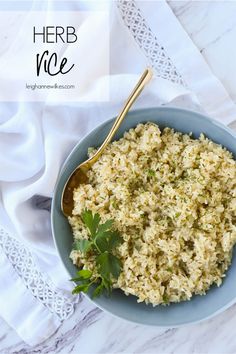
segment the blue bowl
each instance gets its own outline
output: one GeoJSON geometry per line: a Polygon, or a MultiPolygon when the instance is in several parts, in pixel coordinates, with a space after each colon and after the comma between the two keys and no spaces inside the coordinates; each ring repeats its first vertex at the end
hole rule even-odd
{"type": "MultiPolygon", "coordinates": [[[[197,322],[210,317],[224,310],[234,303],[236,298],[236,258],[234,253],[232,264],[227,272],[227,275],[221,287],[212,286],[205,296],[194,296],[191,300],[165,306],[157,306],[147,305],[143,303],[137,303],[137,298],[133,296],[126,296],[121,290],[114,290],[111,297],[102,296],[91,301],[102,309],[121,318],[140,324],[151,325],[165,327],[174,327],[189,323],[197,322]]],[[[167,107],[153,108],[133,111],[129,113],[123,122],[113,140],[121,138],[126,131],[140,123],[144,123],[150,121],[156,123],[160,128],[169,127],[181,132],[186,133],[192,132],[194,137],[198,138],[201,132],[215,142],[224,146],[236,156],[236,136],[233,131],[219,123],[201,114],[187,110],[167,107]]],[[[63,215],[60,208],[60,203],[63,187],[68,177],[78,164],[86,160],[88,147],[93,146],[100,146],[111,128],[115,118],[107,121],[96,128],[79,142],[68,157],[63,167],[57,182],[55,189],[52,206],[52,229],[56,246],[61,259],[71,278],[75,276],[77,269],[72,263],[69,257],[71,251],[73,239],[72,232],[67,220],[63,215]]]]}

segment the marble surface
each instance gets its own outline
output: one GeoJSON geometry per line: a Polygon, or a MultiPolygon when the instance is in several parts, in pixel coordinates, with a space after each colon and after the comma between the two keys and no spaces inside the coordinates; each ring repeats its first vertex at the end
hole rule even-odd
{"type": "Polygon", "coordinates": [[[234,101],[236,102],[236,73],[235,69],[236,55],[236,46],[234,45],[236,36],[236,1],[176,1],[170,0],[168,2],[176,16],[177,16],[182,25],[200,51],[208,63],[215,75],[219,78],[234,101]]]}
{"type": "MultiPolygon", "coordinates": [[[[236,319],[236,305],[212,319],[196,325],[186,326],[176,329],[165,329],[141,326],[129,323],[115,318],[97,308],[82,295],[72,317],[63,323],[57,332],[45,342],[35,347],[28,347],[7,324],[0,320],[0,353],[76,353],[80,354],[107,353],[179,353],[183,354],[192,353],[208,353],[217,354],[236,353],[236,339],[235,335],[236,319]]],[[[236,52],[235,40],[236,36],[236,2],[232,1],[174,1],[170,0],[169,4],[187,32],[201,52],[214,72],[220,79],[236,103],[236,76],[235,72],[236,52]]]]}
{"type": "Polygon", "coordinates": [[[75,312],[71,318],[63,323],[58,332],[45,342],[35,347],[30,347],[23,343],[11,329],[4,322],[0,323],[0,335],[1,353],[8,354],[58,353],[91,354],[99,353],[103,354],[124,353],[151,354],[174,353],[185,354],[192,353],[201,354],[205,353],[220,354],[236,353],[236,341],[235,337],[236,315],[236,305],[212,319],[196,325],[185,326],[180,328],[166,329],[136,325],[115,318],[110,315],[106,314],[99,309],[93,306],[90,301],[81,296],[81,300],[78,305],[75,312]]]}

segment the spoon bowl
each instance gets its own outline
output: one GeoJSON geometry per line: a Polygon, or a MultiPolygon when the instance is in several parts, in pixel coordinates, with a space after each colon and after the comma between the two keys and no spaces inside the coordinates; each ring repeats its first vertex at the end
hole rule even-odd
{"type": "Polygon", "coordinates": [[[63,191],[61,201],[61,208],[65,216],[67,217],[72,215],[73,207],[74,207],[73,196],[73,192],[75,188],[79,186],[79,184],[86,184],[88,181],[87,173],[89,169],[89,166],[85,163],[83,163],[80,165],[73,171],[66,184],[63,191]]]}

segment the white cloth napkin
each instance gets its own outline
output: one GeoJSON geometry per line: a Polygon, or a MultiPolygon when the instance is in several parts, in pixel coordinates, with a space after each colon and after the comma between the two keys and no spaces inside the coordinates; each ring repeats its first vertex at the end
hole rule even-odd
{"type": "MultiPolygon", "coordinates": [[[[0,186],[1,190],[0,211],[0,279],[1,283],[0,300],[0,315],[14,328],[24,341],[31,345],[36,345],[54,333],[63,320],[69,317],[72,312],[75,301],[70,294],[71,285],[55,250],[50,229],[50,215],[47,210],[36,208],[33,202],[35,195],[51,197],[61,165],[72,148],[86,133],[102,122],[116,115],[146,66],[152,66],[155,76],[135,105],[135,108],[153,106],[164,104],[176,104],[203,111],[226,124],[232,122],[236,116],[236,108],[222,84],[213,74],[198,50],[185,32],[165,1],[120,1],[105,4],[110,7],[110,59],[110,76],[100,78],[90,86],[85,94],[87,99],[93,90],[102,90],[108,79],[110,84],[110,101],[105,103],[69,103],[58,102],[53,104],[48,101],[41,103],[0,103],[0,186]]],[[[88,32],[86,33],[87,47],[98,44],[103,32],[102,24],[96,29],[97,43],[91,42],[94,37],[93,23],[87,23],[88,32]]],[[[73,4],[67,1],[66,10],[77,10],[89,6],[91,11],[94,2],[73,4]]],[[[85,54],[80,63],[80,67],[88,69],[85,54]]],[[[94,58],[93,66],[102,64],[94,58]]],[[[53,4],[49,0],[48,8],[52,10],[53,4]]]]}

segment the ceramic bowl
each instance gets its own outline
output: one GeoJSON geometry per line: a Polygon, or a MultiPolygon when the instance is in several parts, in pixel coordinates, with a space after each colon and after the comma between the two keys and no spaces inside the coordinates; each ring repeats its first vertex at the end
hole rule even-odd
{"type": "MultiPolygon", "coordinates": [[[[136,297],[132,296],[126,296],[121,290],[114,290],[111,297],[102,296],[91,301],[102,309],[121,318],[140,324],[151,325],[165,327],[172,327],[179,326],[184,324],[197,322],[210,317],[224,310],[234,303],[236,298],[236,258],[234,253],[232,264],[227,272],[227,275],[221,287],[212,286],[205,296],[194,296],[191,300],[165,306],[157,306],[147,305],[144,303],[137,303],[136,297]]],[[[151,121],[157,124],[160,128],[169,127],[181,132],[186,133],[192,132],[194,137],[198,138],[200,133],[203,133],[215,142],[224,146],[236,156],[236,134],[228,128],[217,122],[201,114],[187,110],[167,107],[161,107],[131,111],[126,117],[113,140],[118,139],[123,136],[124,132],[140,123],[151,121]]],[[[71,251],[73,240],[72,232],[67,220],[63,215],[60,209],[60,202],[63,187],[67,179],[76,166],[86,159],[88,147],[95,146],[100,146],[107,135],[114,121],[114,118],[107,121],[96,128],[81,140],[76,146],[68,157],[62,169],[55,188],[52,206],[52,229],[56,246],[60,257],[66,269],[69,274],[68,279],[75,276],[77,269],[72,263],[69,257],[71,251]]]]}

